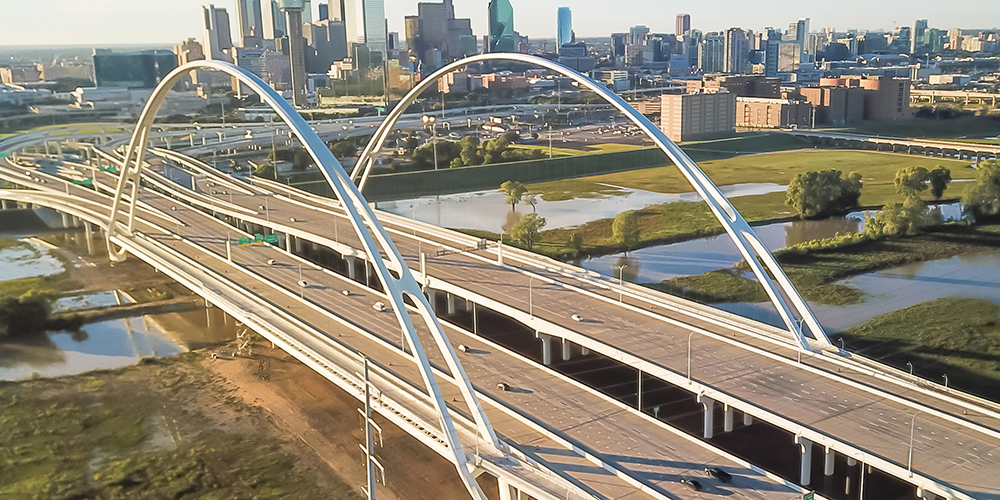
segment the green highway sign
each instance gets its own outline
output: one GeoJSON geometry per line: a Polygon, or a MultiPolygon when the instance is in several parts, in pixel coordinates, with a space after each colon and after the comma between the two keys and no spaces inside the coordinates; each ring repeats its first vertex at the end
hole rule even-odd
{"type": "Polygon", "coordinates": [[[240,237],[239,239],[238,237],[238,245],[241,246],[245,246],[253,244],[251,238],[244,237],[240,237]]]}
{"type": "Polygon", "coordinates": [[[803,496],[803,500],[814,500],[815,495],[814,492],[811,492],[803,496]]]}
{"type": "Polygon", "coordinates": [[[0,152],[0,158],[5,158],[9,157],[9,153],[5,152],[0,152]]]}
{"type": "Polygon", "coordinates": [[[265,242],[271,244],[278,244],[279,238],[278,240],[278,236],[274,234],[270,234],[265,236],[264,239],[265,242]]]}
{"type": "Polygon", "coordinates": [[[255,233],[253,242],[255,244],[259,244],[264,242],[264,235],[257,233],[255,233]]]}

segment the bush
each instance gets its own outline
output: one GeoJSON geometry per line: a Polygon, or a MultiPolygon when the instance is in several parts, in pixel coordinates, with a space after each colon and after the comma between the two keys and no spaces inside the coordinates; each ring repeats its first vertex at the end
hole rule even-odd
{"type": "Polygon", "coordinates": [[[612,226],[613,239],[615,243],[624,247],[626,252],[634,247],[638,244],[640,236],[640,231],[638,221],[638,212],[634,210],[627,210],[616,215],[613,221],[612,226]]]}
{"type": "Polygon", "coordinates": [[[838,170],[826,170],[800,173],[792,180],[786,192],[786,204],[796,210],[801,218],[818,218],[846,212],[858,206],[862,186],[861,175],[851,172],[845,179],[842,172],[838,170]]]}
{"type": "Polygon", "coordinates": [[[968,211],[974,215],[977,220],[990,219],[997,219],[1000,212],[1000,160],[985,160],[977,166],[977,177],[965,190],[962,201],[968,211]]]}
{"type": "Polygon", "coordinates": [[[524,216],[511,228],[510,233],[512,238],[525,245],[530,249],[540,240],[540,231],[546,224],[546,220],[535,213],[531,213],[524,216]]]}
{"type": "Polygon", "coordinates": [[[908,236],[918,234],[924,227],[933,224],[926,203],[915,196],[909,196],[901,204],[893,203],[885,205],[882,210],[873,217],[867,217],[865,231],[869,236],[876,237],[885,235],[894,236],[908,236]]]}

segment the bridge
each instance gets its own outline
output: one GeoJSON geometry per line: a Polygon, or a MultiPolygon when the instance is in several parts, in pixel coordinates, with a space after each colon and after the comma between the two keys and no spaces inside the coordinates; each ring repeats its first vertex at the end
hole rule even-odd
{"type": "Polygon", "coordinates": [[[948,102],[961,103],[965,105],[974,104],[996,106],[1000,101],[1000,94],[992,93],[964,91],[950,90],[911,90],[910,95],[911,103],[916,104],[927,103],[948,102]]]}
{"type": "MultiPolygon", "coordinates": [[[[236,67],[204,60],[175,70],[158,90],[196,66],[222,70],[246,82],[277,110],[323,170],[339,199],[316,197],[261,178],[247,182],[221,174],[195,158],[167,150],[145,150],[160,98],[155,91],[128,147],[121,152],[90,143],[88,165],[63,161],[55,170],[34,168],[20,156],[0,164],[0,178],[21,188],[0,190],[0,199],[53,208],[105,233],[116,260],[131,255],[147,262],[232,315],[362,401],[451,461],[474,499],[495,488],[501,498],[686,498],[716,494],[745,498],[798,498],[812,489],[830,490],[829,498],[862,498],[875,485],[909,488],[909,497],[1000,499],[1000,479],[984,472],[998,470],[1000,406],[927,382],[831,346],[825,333],[752,230],[691,160],[621,99],[595,89],[647,132],[691,180],[745,254],[784,320],[785,328],[776,328],[493,242],[485,247],[475,238],[371,209],[354,182],[363,186],[374,154],[419,87],[383,122],[352,176],[348,175],[292,108],[252,75],[236,67]],[[730,484],[704,478],[699,471],[706,466],[718,466],[735,476],[730,484]],[[709,487],[697,494],[685,489],[678,479],[696,476],[709,487]],[[236,239],[271,234],[273,243],[239,246],[236,239]],[[363,361],[368,360],[374,392],[366,397],[363,361]],[[189,178],[180,184],[163,175],[168,168],[189,178]],[[755,440],[766,447],[741,448],[738,442],[755,440]],[[72,183],[93,178],[93,186],[72,183]]],[[[425,83],[472,61],[509,58],[536,63],[595,87],[594,83],[552,62],[521,55],[491,54],[449,65],[425,83]]],[[[8,141],[6,148],[22,152],[26,144],[8,141]]]]}
{"type": "Polygon", "coordinates": [[[804,139],[816,145],[911,154],[945,158],[962,159],[978,162],[983,160],[1000,158],[1000,145],[970,141],[964,142],[958,141],[888,137],[862,134],[834,132],[830,131],[797,129],[784,132],[804,139]]]}

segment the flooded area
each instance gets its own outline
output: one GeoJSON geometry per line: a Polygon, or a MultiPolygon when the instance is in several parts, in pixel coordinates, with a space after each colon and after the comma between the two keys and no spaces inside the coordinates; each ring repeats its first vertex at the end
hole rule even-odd
{"type": "Polygon", "coordinates": [[[119,291],[115,290],[107,291],[68,296],[59,298],[54,301],[52,307],[53,312],[62,312],[112,306],[126,304],[136,302],[130,296],[119,291]]]}
{"type": "MultiPolygon", "coordinates": [[[[377,208],[394,214],[411,218],[446,228],[483,230],[497,232],[502,226],[507,228],[525,213],[531,213],[532,207],[523,203],[519,204],[516,212],[511,212],[506,202],[506,195],[494,190],[445,195],[381,202],[376,204],[377,208]]],[[[623,211],[640,209],[652,205],[683,201],[692,202],[702,200],[696,192],[667,194],[604,184],[607,189],[592,197],[580,197],[568,200],[546,201],[539,197],[534,211],[547,220],[546,229],[580,225],[593,220],[613,217],[623,211]]],[[[786,191],[786,186],[773,183],[731,184],[719,187],[725,195],[731,197],[757,195],[786,191]]]]}
{"type": "Polygon", "coordinates": [[[169,356],[229,340],[236,337],[236,322],[216,307],[202,310],[102,321],[84,325],[79,332],[51,332],[28,338],[0,342],[0,380],[16,380],[34,376],[49,377],[75,374],[98,369],[110,369],[134,364],[143,357],[158,357],[169,356]]]}
{"type": "Polygon", "coordinates": [[[29,241],[20,241],[19,244],[0,249],[0,281],[53,275],[64,271],[64,266],[61,261],[49,253],[48,249],[37,243],[29,241]]]}

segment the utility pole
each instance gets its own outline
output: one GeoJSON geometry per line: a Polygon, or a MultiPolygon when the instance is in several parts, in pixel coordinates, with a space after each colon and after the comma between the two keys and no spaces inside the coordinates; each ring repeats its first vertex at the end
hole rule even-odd
{"type": "Polygon", "coordinates": [[[382,429],[373,421],[371,413],[371,393],[372,385],[369,379],[369,366],[367,356],[363,355],[364,368],[364,390],[365,410],[358,409],[365,422],[365,445],[359,445],[365,456],[367,476],[367,482],[363,489],[368,499],[371,500],[376,500],[376,491],[375,491],[377,479],[375,468],[377,467],[381,473],[381,484],[386,485],[384,468],[380,462],[372,453],[374,445],[373,434],[373,429],[378,431],[379,441],[379,447],[383,446],[382,441],[382,429]]]}

